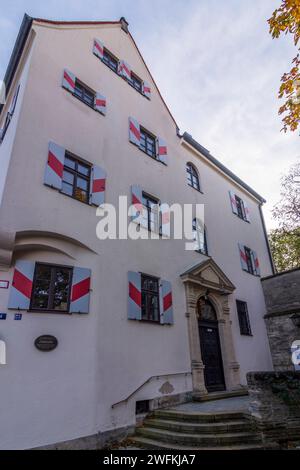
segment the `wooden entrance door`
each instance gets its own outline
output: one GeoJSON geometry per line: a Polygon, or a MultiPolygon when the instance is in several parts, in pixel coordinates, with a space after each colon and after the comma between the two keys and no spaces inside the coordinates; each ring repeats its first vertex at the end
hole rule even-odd
{"type": "Polygon", "coordinates": [[[209,301],[200,299],[199,311],[199,331],[200,341],[202,360],[205,367],[204,374],[205,384],[208,392],[225,390],[225,384],[221,351],[217,318],[214,308],[209,301]]]}

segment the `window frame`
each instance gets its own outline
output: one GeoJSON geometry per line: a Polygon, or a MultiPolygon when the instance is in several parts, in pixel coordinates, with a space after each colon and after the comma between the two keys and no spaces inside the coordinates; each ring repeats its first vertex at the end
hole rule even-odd
{"type": "Polygon", "coordinates": [[[256,275],[255,262],[253,259],[253,253],[251,249],[249,247],[245,246],[244,247],[244,252],[246,257],[247,271],[249,273],[253,275],[256,275]]]}
{"type": "Polygon", "coordinates": [[[143,207],[147,212],[147,229],[149,232],[162,234],[161,233],[161,221],[160,204],[160,200],[147,193],[143,191],[142,194],[142,203],[143,207]],[[158,229],[157,231],[153,230],[152,231],[151,222],[151,213],[157,216],[157,225],[158,229]],[[158,206],[158,211],[156,215],[154,211],[153,213],[151,206],[147,203],[149,202],[153,202],[152,203],[158,206]],[[144,203],[145,199],[147,202],[146,206],[144,203]]]}
{"type": "Polygon", "coordinates": [[[131,78],[128,82],[133,88],[141,94],[143,95],[143,80],[138,77],[135,73],[131,71],[131,78]],[[137,88],[134,83],[139,83],[140,87],[141,88],[137,88]]]}
{"type": "Polygon", "coordinates": [[[76,76],[75,83],[75,87],[73,92],[73,96],[91,108],[94,109],[94,107],[96,92],[83,82],[79,79],[76,76]],[[85,100],[84,97],[78,95],[75,90],[76,90],[77,85],[83,89],[83,91],[85,91],[89,93],[93,96],[93,100],[92,104],[85,100]]]}
{"type": "Polygon", "coordinates": [[[186,165],[186,170],[188,186],[202,193],[201,189],[199,173],[194,164],[190,162],[187,162],[186,165]],[[194,179],[196,179],[196,186],[194,183],[194,179]]]}
{"type": "Polygon", "coordinates": [[[159,161],[157,154],[157,137],[146,129],[144,127],[140,126],[140,142],[139,149],[149,157],[155,160],[159,161]],[[146,138],[151,139],[153,142],[154,153],[152,154],[148,153],[146,149],[147,147],[146,142],[146,138]],[[145,137],[145,148],[143,148],[141,143],[142,139],[142,135],[146,136],[145,137]]]}
{"type": "Polygon", "coordinates": [[[47,313],[66,314],[70,314],[71,294],[74,266],[54,264],[45,262],[36,262],[35,265],[33,280],[32,285],[32,291],[30,301],[29,311],[37,313],[47,313]],[[51,308],[47,308],[47,309],[35,307],[33,306],[34,294],[34,289],[37,278],[37,270],[38,266],[45,266],[51,268],[51,272],[49,289],[48,304],[49,306],[49,300],[50,298],[53,305],[53,301],[54,285],[52,285],[54,280],[53,271],[60,269],[65,269],[69,270],[69,284],[68,293],[67,310],[59,310],[51,308]]]}
{"type": "Polygon", "coordinates": [[[250,320],[247,302],[237,299],[236,300],[236,304],[238,319],[239,323],[240,333],[243,336],[253,336],[251,328],[250,320]],[[242,318],[243,315],[243,320],[242,318]]]}
{"type": "Polygon", "coordinates": [[[1,145],[3,141],[5,137],[5,136],[13,117],[15,110],[18,98],[20,88],[20,84],[19,83],[14,94],[12,100],[10,104],[10,107],[7,112],[5,117],[4,124],[3,128],[0,129],[2,131],[0,135],[0,143],[1,145]]]}
{"type": "Polygon", "coordinates": [[[65,152],[65,157],[63,169],[63,172],[67,172],[73,174],[73,184],[64,181],[64,174],[62,180],[62,185],[64,183],[72,187],[72,195],[64,192],[62,188],[59,192],[69,197],[85,204],[90,205],[90,195],[92,167],[90,163],[85,161],[67,150],[65,152]],[[82,190],[87,193],[87,200],[83,201],[75,196],[75,192],[77,188],[77,178],[79,177],[87,181],[88,185],[87,191],[82,190]],[[88,167],[89,171],[87,176],[82,174],[77,170],[79,163],[83,166],[88,167]],[[67,157],[75,162],[75,169],[68,167],[65,163],[66,157],[67,157]]]}
{"type": "Polygon", "coordinates": [[[160,316],[161,312],[160,299],[160,278],[150,275],[143,273],[141,273],[141,296],[143,300],[143,293],[150,296],[151,295],[157,298],[158,313],[158,317],[157,320],[150,319],[149,316],[149,312],[147,312],[147,318],[143,317],[143,302],[141,302],[141,321],[143,321],[156,324],[160,324],[160,316]],[[151,290],[143,289],[143,280],[145,280],[146,279],[153,280],[157,282],[157,292],[151,290]]]}
{"type": "Polygon", "coordinates": [[[243,200],[238,196],[235,193],[235,197],[237,212],[237,216],[241,219],[245,221],[247,221],[245,208],[243,200]]]}
{"type": "Polygon", "coordinates": [[[107,67],[118,75],[118,69],[119,59],[105,47],[104,46],[103,53],[103,57],[101,60],[107,67]],[[113,68],[115,67],[110,64],[115,63],[116,63],[116,68],[113,68]],[[107,60],[106,61],[105,56],[109,56],[109,60],[107,60]]]}
{"type": "MultiPolygon", "coordinates": [[[[199,249],[195,249],[195,251],[206,256],[209,256],[208,252],[207,237],[207,232],[205,224],[203,225],[204,231],[203,229],[204,246],[204,250],[199,249]]],[[[192,229],[193,232],[198,233],[197,228],[197,218],[194,218],[192,224],[193,224],[192,229]],[[194,229],[194,225],[195,223],[195,227],[194,229]]],[[[196,241],[198,241],[197,239],[196,241]]]]}

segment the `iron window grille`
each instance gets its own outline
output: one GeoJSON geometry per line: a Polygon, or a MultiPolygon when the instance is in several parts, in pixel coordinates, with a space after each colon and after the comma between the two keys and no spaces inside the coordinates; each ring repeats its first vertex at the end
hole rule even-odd
{"type": "Polygon", "coordinates": [[[240,300],[236,300],[237,310],[239,323],[240,331],[241,335],[252,336],[251,328],[250,323],[248,311],[247,304],[246,302],[240,300]]]}
{"type": "Polygon", "coordinates": [[[142,320],[150,321],[155,322],[160,322],[159,296],[159,279],[154,277],[142,274],[141,281],[142,303],[142,320]]]}
{"type": "Polygon", "coordinates": [[[255,266],[255,262],[252,250],[249,248],[245,246],[244,249],[246,260],[247,267],[247,271],[251,274],[255,274],[256,271],[255,266]]]}
{"type": "Polygon", "coordinates": [[[66,152],[64,162],[64,166],[62,182],[62,187],[61,192],[73,198],[85,203],[89,203],[90,187],[91,170],[91,166],[83,162],[76,158],[72,155],[66,152]]]}
{"type": "Polygon", "coordinates": [[[69,311],[70,297],[72,275],[73,269],[68,267],[37,263],[36,263],[35,268],[32,291],[30,307],[31,310],[63,312],[65,313],[69,311]]]}

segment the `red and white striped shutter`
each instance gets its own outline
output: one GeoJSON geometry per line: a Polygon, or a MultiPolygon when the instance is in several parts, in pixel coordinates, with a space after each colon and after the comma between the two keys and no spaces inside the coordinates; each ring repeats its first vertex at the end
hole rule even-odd
{"type": "Polygon", "coordinates": [[[149,83],[145,81],[143,83],[143,94],[149,99],[151,99],[151,88],[149,83]]]}
{"type": "Polygon", "coordinates": [[[132,196],[132,207],[133,205],[131,212],[132,221],[136,221],[134,222],[139,223],[142,221],[143,207],[143,199],[142,190],[140,186],[138,185],[133,185],[131,186],[132,196]]]}
{"type": "Polygon", "coordinates": [[[239,243],[238,246],[239,246],[239,250],[240,256],[241,266],[243,270],[248,271],[247,258],[245,252],[244,245],[243,245],[239,243]]]}
{"type": "Polygon", "coordinates": [[[94,104],[94,109],[104,115],[106,114],[106,99],[104,96],[97,92],[95,95],[94,104]]]}
{"type": "Polygon", "coordinates": [[[129,117],[129,138],[130,142],[131,142],[139,147],[140,145],[141,136],[140,133],[140,126],[137,120],[131,117],[129,117]]]}
{"type": "Polygon", "coordinates": [[[254,262],[255,274],[259,276],[260,276],[260,266],[258,257],[256,252],[252,250],[252,255],[254,262]]]}
{"type": "Polygon", "coordinates": [[[172,324],[174,323],[173,314],[173,310],[172,289],[171,284],[170,282],[165,280],[161,280],[161,296],[162,312],[161,319],[160,323],[165,324],[172,324]]]}
{"type": "Polygon", "coordinates": [[[75,87],[76,76],[71,72],[66,69],[65,68],[63,75],[62,87],[71,92],[72,93],[74,93],[75,87]]]}
{"type": "Polygon", "coordinates": [[[250,222],[250,214],[249,207],[248,207],[246,202],[244,200],[243,202],[244,208],[246,221],[249,222],[250,222]]]}
{"type": "Polygon", "coordinates": [[[96,165],[93,165],[91,172],[91,187],[90,204],[94,205],[99,206],[105,202],[105,198],[106,178],[107,174],[106,173],[102,168],[96,165]]]}
{"type": "Polygon", "coordinates": [[[28,310],[30,306],[31,297],[33,284],[33,280],[35,267],[35,263],[30,261],[17,261],[15,267],[12,284],[9,297],[8,306],[9,309],[13,309],[28,310]]]}
{"type": "Polygon", "coordinates": [[[126,61],[122,60],[120,60],[118,64],[118,74],[127,80],[131,80],[131,67],[126,61]]]}
{"type": "Polygon", "coordinates": [[[167,164],[167,157],[168,155],[167,150],[167,146],[165,140],[160,137],[158,137],[157,140],[157,150],[158,160],[159,160],[165,164],[167,164]]]}
{"type": "Polygon", "coordinates": [[[85,314],[89,313],[90,290],[91,274],[91,270],[87,268],[75,267],[73,269],[72,284],[71,288],[70,305],[69,313],[76,313],[85,314]]]}
{"type": "Polygon", "coordinates": [[[104,44],[98,39],[94,39],[93,50],[93,54],[97,56],[98,58],[102,60],[103,59],[104,51],[104,44]]]}
{"type": "Polygon", "coordinates": [[[62,188],[62,183],[63,171],[65,155],[65,149],[62,147],[50,141],[48,152],[48,158],[44,176],[44,184],[59,190],[62,188]]]}
{"type": "Polygon", "coordinates": [[[161,225],[161,236],[169,238],[170,236],[170,213],[169,206],[167,203],[163,203],[160,205],[161,225]]]}
{"type": "Polygon", "coordinates": [[[128,319],[135,320],[141,320],[142,316],[142,305],[141,282],[141,274],[137,272],[129,271],[128,274],[128,319]]]}
{"type": "Polygon", "coordinates": [[[232,212],[237,215],[238,214],[236,201],[235,194],[233,191],[229,191],[229,195],[232,209],[232,212]]]}

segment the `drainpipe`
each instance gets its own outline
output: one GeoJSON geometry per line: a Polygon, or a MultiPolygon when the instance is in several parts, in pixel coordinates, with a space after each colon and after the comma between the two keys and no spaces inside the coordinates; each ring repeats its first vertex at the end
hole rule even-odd
{"type": "Polygon", "coordinates": [[[276,270],[274,264],[271,251],[268,237],[265,223],[264,216],[262,210],[262,203],[260,203],[259,206],[259,211],[263,229],[265,239],[267,247],[268,253],[273,275],[276,274],[276,270]]]}

